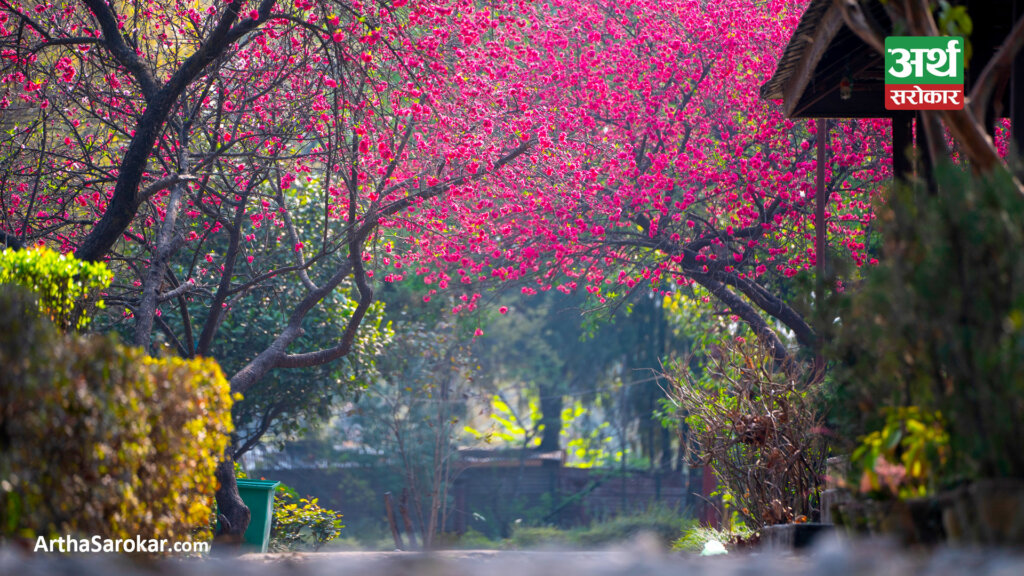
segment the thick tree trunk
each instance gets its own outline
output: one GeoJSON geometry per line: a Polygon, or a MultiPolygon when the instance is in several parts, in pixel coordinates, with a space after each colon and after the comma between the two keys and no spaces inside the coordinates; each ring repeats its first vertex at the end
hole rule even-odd
{"type": "Polygon", "coordinates": [[[238,549],[243,541],[243,537],[250,521],[251,513],[240,498],[234,472],[234,461],[226,454],[218,465],[215,476],[218,482],[218,488],[215,495],[217,504],[219,525],[214,540],[216,546],[222,553],[238,549]]]}

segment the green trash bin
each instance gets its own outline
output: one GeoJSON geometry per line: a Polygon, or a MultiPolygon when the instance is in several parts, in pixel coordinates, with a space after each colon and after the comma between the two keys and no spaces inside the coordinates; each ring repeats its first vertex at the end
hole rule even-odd
{"type": "Polygon", "coordinates": [[[253,552],[258,551],[262,553],[267,553],[273,516],[273,508],[275,489],[281,483],[277,481],[238,479],[237,483],[239,494],[245,505],[249,508],[251,516],[249,525],[244,535],[244,547],[253,552]]]}

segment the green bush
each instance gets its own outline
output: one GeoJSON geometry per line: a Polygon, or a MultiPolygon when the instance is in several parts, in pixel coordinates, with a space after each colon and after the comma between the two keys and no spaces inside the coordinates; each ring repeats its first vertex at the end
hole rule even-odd
{"type": "Polygon", "coordinates": [[[88,309],[93,308],[103,309],[103,301],[97,299],[93,293],[108,287],[113,276],[104,263],[84,262],[45,248],[21,250],[5,249],[0,253],[0,284],[14,284],[24,287],[37,295],[40,310],[47,316],[63,331],[83,329],[89,320],[88,309]]]}
{"type": "Polygon", "coordinates": [[[325,544],[337,538],[344,527],[341,513],[319,507],[317,498],[308,499],[299,497],[295,490],[281,483],[275,493],[274,511],[272,523],[270,548],[274,551],[292,551],[308,549],[318,550],[325,544]]]}
{"type": "Polygon", "coordinates": [[[672,509],[653,507],[644,512],[618,516],[604,521],[596,522],[586,527],[563,529],[552,526],[539,526],[515,525],[510,538],[502,543],[503,547],[513,549],[525,549],[550,547],[577,548],[595,548],[628,541],[643,533],[650,533],[656,535],[666,547],[678,539],[685,530],[692,528],[695,524],[695,520],[672,509]]]}
{"type": "Polygon", "coordinates": [[[706,543],[713,540],[720,542],[727,548],[733,547],[741,542],[748,541],[756,534],[742,524],[736,525],[730,530],[719,530],[694,524],[691,528],[684,531],[681,537],[672,543],[672,550],[696,553],[702,552],[706,543]]]}
{"type": "MultiPolygon", "coordinates": [[[[949,165],[935,171],[938,190],[933,194],[922,188],[897,187],[879,213],[878,226],[885,241],[882,264],[868,271],[864,282],[842,305],[835,358],[840,362],[835,377],[836,420],[844,437],[870,442],[872,433],[886,430],[891,442],[909,441],[907,426],[886,426],[893,409],[914,409],[927,416],[941,442],[929,442],[918,461],[931,467],[930,478],[916,478],[909,486],[921,492],[975,477],[1024,477],[1024,329],[1024,199],[1005,173],[981,179],[949,165]],[[948,453],[943,446],[948,432],[948,453]]],[[[914,477],[914,469],[904,471],[914,477]]]]}
{"type": "Polygon", "coordinates": [[[440,544],[443,549],[477,550],[486,549],[496,549],[502,547],[503,543],[490,539],[484,534],[470,527],[466,532],[460,535],[449,532],[444,533],[440,535],[440,544]]]}
{"type": "Polygon", "coordinates": [[[327,551],[363,551],[367,550],[366,546],[359,540],[350,536],[343,538],[337,538],[331,541],[326,548],[327,551]]]}
{"type": "Polygon", "coordinates": [[[207,523],[215,489],[214,470],[231,430],[229,386],[214,360],[153,359],[139,349],[124,347],[113,337],[62,335],[39,312],[40,302],[23,290],[8,288],[0,293],[0,536],[31,539],[69,534],[113,538],[143,537],[181,541],[197,538],[193,531],[207,523]]]}

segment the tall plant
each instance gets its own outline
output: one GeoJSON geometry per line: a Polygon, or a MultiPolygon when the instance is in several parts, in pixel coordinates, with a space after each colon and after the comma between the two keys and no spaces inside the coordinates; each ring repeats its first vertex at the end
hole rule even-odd
{"type": "Polygon", "coordinates": [[[863,285],[843,305],[837,358],[841,364],[836,376],[837,417],[851,437],[883,429],[886,413],[893,408],[917,407],[937,415],[949,433],[950,455],[944,462],[935,458],[936,471],[950,481],[960,477],[1024,477],[1024,429],[1019,425],[1024,417],[1024,259],[1024,199],[1007,173],[995,172],[981,178],[947,164],[936,171],[937,192],[931,193],[920,187],[898,187],[893,191],[880,217],[885,246],[882,264],[868,275],[863,285]]]}
{"type": "Polygon", "coordinates": [[[685,414],[694,453],[706,465],[710,465],[734,503],[734,510],[753,527],[812,519],[817,514],[828,444],[821,433],[823,421],[818,387],[814,384],[813,372],[802,364],[790,363],[779,364],[763,345],[728,339],[724,346],[711,352],[702,371],[696,374],[685,365],[676,365],[670,375],[670,396],[685,414]]]}

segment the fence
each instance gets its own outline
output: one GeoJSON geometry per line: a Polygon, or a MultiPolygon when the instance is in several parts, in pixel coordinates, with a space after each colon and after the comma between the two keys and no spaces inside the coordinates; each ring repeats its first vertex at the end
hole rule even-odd
{"type": "MultiPolygon", "coordinates": [[[[643,512],[655,506],[695,514],[701,513],[704,501],[698,495],[703,492],[701,471],[671,471],[663,472],[610,469],[565,468],[559,459],[536,455],[526,458],[507,458],[475,459],[468,454],[461,457],[451,487],[445,530],[460,533],[473,529],[493,537],[507,537],[510,529],[517,521],[533,525],[542,524],[569,527],[584,525],[626,513],[643,512]]],[[[300,494],[318,497],[321,505],[343,512],[348,526],[382,525],[386,522],[383,503],[384,491],[401,492],[401,479],[376,468],[297,468],[260,471],[256,475],[282,481],[296,489],[300,494]]]]}

